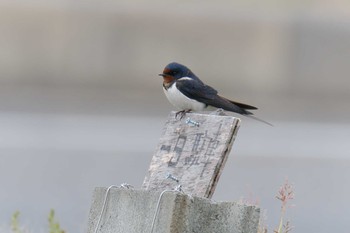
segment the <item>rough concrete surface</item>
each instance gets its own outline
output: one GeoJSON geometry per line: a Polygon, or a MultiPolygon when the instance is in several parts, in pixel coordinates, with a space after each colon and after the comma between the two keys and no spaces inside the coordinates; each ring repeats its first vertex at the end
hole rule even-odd
{"type": "MultiPolygon", "coordinates": [[[[162,196],[159,207],[159,211],[154,224],[153,232],[168,233],[192,233],[196,232],[201,233],[236,233],[240,232],[249,233],[256,233],[260,214],[260,209],[254,206],[248,206],[231,202],[221,202],[215,203],[208,199],[204,198],[192,197],[185,194],[173,191],[175,192],[165,192],[162,196]]],[[[130,233],[151,232],[153,219],[157,209],[157,205],[161,192],[157,191],[133,190],[119,188],[110,190],[103,215],[97,232],[102,233],[130,233]]],[[[88,233],[94,233],[101,212],[107,188],[96,188],[94,194],[88,224],[88,233]]]]}

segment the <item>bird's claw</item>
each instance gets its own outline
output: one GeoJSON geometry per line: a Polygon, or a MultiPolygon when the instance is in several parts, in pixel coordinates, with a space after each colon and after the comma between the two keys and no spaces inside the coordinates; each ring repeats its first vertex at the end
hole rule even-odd
{"type": "Polygon", "coordinates": [[[183,110],[176,112],[175,116],[175,120],[176,119],[182,120],[183,118],[186,114],[187,113],[191,112],[191,109],[187,109],[183,110]]]}

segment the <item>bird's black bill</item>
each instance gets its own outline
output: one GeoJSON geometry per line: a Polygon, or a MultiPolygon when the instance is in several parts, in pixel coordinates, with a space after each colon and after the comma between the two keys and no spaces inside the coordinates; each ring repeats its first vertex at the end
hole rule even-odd
{"type": "Polygon", "coordinates": [[[167,75],[163,74],[159,74],[159,76],[165,77],[167,75]]]}

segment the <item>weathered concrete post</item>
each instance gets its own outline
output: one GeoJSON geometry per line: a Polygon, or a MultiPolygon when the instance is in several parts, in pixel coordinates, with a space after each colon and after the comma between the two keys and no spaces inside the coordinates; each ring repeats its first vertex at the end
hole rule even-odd
{"type": "Polygon", "coordinates": [[[223,202],[215,203],[208,199],[212,196],[238,131],[240,120],[231,116],[210,115],[189,113],[181,120],[175,119],[175,112],[172,112],[165,125],[155,154],[152,159],[148,174],[146,176],[141,190],[134,190],[123,188],[115,188],[111,189],[103,188],[95,188],[88,224],[88,233],[138,233],[142,232],[173,233],[191,233],[195,232],[202,233],[256,233],[259,219],[259,207],[242,205],[232,202],[223,202]]]}

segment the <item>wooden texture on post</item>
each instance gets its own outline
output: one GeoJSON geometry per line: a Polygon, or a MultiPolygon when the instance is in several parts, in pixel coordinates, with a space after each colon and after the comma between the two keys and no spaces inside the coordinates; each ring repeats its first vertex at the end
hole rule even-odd
{"type": "Polygon", "coordinates": [[[174,189],[177,185],[181,185],[184,192],[196,196],[209,198],[213,195],[216,186],[230,151],[239,127],[240,119],[230,116],[212,115],[193,113],[187,113],[185,117],[181,120],[175,118],[175,112],[171,112],[163,129],[161,137],[155,153],[152,159],[148,174],[146,176],[142,186],[143,189],[152,190],[157,190],[174,189]],[[166,178],[169,174],[178,180],[166,178]]]}

